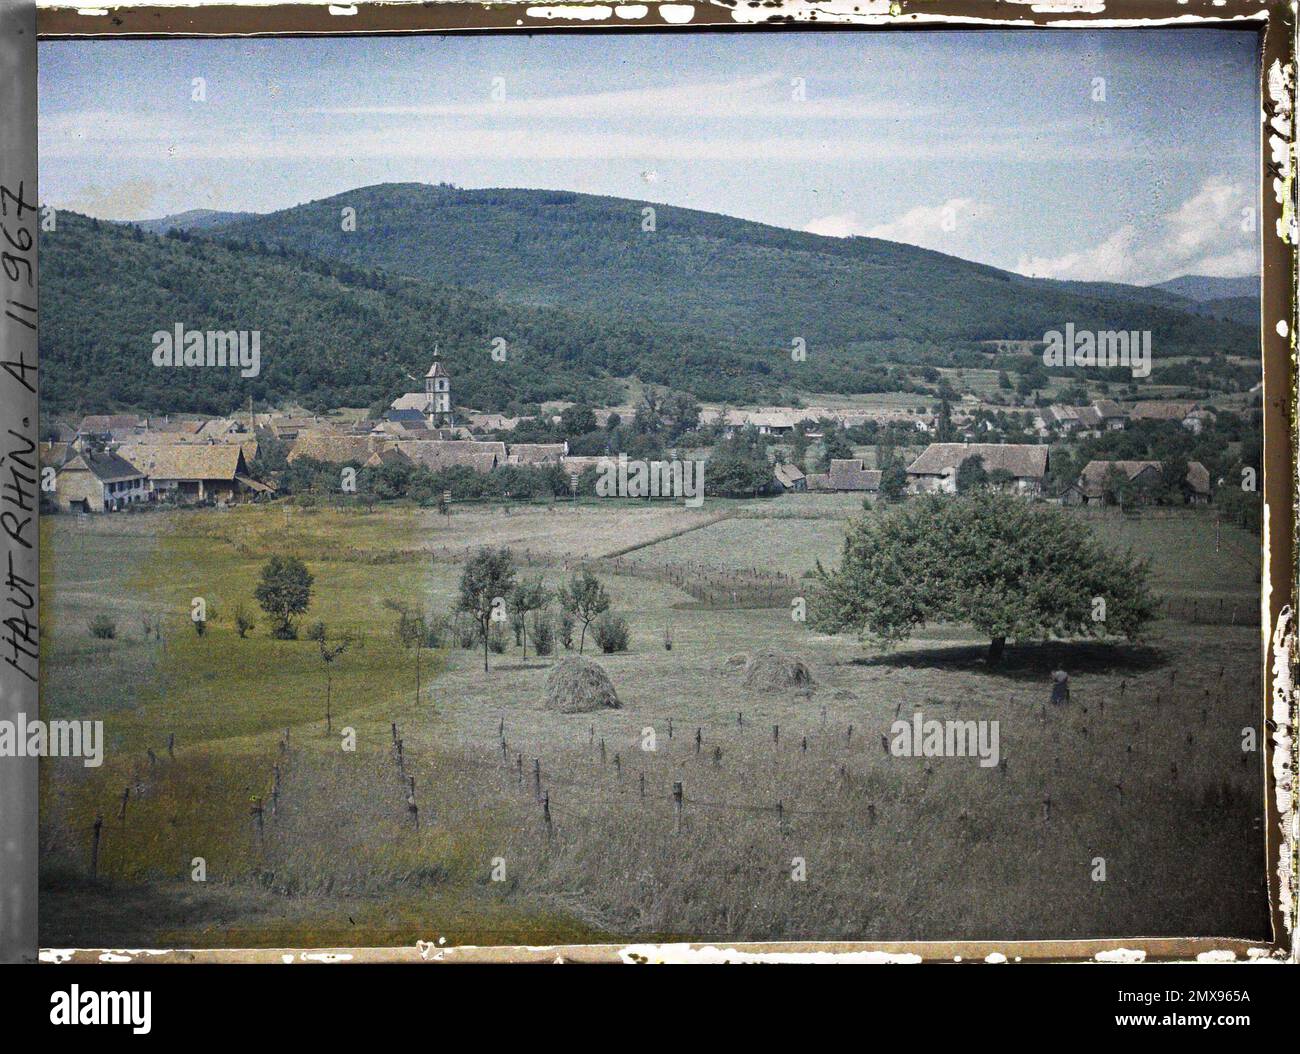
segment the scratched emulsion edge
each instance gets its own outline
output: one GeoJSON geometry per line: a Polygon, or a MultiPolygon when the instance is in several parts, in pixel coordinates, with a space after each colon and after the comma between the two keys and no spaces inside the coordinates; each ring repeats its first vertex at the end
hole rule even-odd
{"type": "Polygon", "coordinates": [[[165,8],[144,0],[102,6],[80,0],[41,0],[40,32],[44,36],[409,32],[531,28],[660,27],[733,28],[758,24],[892,26],[944,23],[983,25],[1129,27],[1254,21],[1266,24],[1262,67],[1263,245],[1262,337],[1266,412],[1262,647],[1269,688],[1263,706],[1273,734],[1264,773],[1272,946],[1231,938],[1147,938],[1030,941],[826,942],[760,942],[509,947],[453,947],[438,939],[403,948],[138,950],[44,949],[39,957],[46,962],[279,962],[482,961],[761,962],[784,961],[917,962],[932,960],[1003,963],[1025,959],[1117,963],[1153,960],[1297,962],[1296,891],[1300,821],[1294,777],[1297,760],[1296,621],[1297,463],[1296,312],[1295,4],[1221,0],[965,0],[712,0],[702,3],[617,3],[487,4],[450,0],[357,4],[312,0],[288,5],[272,0],[175,0],[165,8]]]}
{"type": "MultiPolygon", "coordinates": [[[[13,722],[19,713],[37,714],[36,652],[38,548],[36,440],[38,415],[36,317],[36,15],[33,0],[15,0],[0,6],[0,221],[7,241],[0,281],[4,303],[0,318],[0,546],[4,553],[0,567],[0,711],[0,719],[13,722]]],[[[0,756],[0,963],[32,962],[37,955],[38,759],[0,756]]]]}

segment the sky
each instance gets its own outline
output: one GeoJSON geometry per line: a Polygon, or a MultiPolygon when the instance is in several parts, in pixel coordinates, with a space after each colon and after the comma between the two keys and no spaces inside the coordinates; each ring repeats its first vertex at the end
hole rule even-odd
{"type": "Polygon", "coordinates": [[[835,237],[866,235],[914,244],[1029,275],[1148,284],[1188,273],[1231,276],[1257,273],[1260,115],[1256,34],[1205,29],[1011,31],[577,34],[252,40],[45,41],[39,49],[41,199],[47,204],[109,219],[146,219],[197,208],[266,212],[381,182],[450,182],[459,186],[565,189],[696,208],[835,237]]]}

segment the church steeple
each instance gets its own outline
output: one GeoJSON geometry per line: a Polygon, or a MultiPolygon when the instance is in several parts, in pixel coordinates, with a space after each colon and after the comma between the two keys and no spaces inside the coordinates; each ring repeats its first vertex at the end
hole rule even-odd
{"type": "Polygon", "coordinates": [[[449,376],[441,361],[439,345],[435,344],[432,363],[425,377],[425,391],[429,400],[425,415],[431,428],[443,425],[451,425],[451,401],[449,376]]]}

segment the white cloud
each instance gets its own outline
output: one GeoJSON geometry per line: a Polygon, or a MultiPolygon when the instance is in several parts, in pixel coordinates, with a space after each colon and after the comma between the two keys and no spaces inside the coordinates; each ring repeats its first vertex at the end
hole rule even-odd
{"type": "Polygon", "coordinates": [[[915,206],[891,221],[870,225],[862,221],[856,212],[851,211],[814,218],[804,227],[807,232],[835,237],[865,236],[904,243],[944,251],[953,252],[972,226],[984,218],[984,208],[974,198],[951,198],[939,204],[915,206]]]}
{"type": "Polygon", "coordinates": [[[1120,228],[1095,247],[1053,258],[1045,257],[1022,257],[1015,268],[1018,272],[1032,277],[1102,281],[1128,281],[1132,267],[1132,251],[1139,234],[1135,227],[1128,225],[1120,228]]]}
{"type": "Polygon", "coordinates": [[[396,116],[446,118],[470,117],[503,120],[627,118],[680,119],[900,120],[935,116],[941,112],[935,107],[911,105],[897,100],[818,96],[815,81],[804,86],[805,96],[797,99],[794,84],[781,73],[753,77],[665,86],[541,96],[513,95],[508,77],[505,85],[506,97],[499,102],[487,97],[469,101],[411,104],[389,104],[308,108],[296,112],[305,115],[370,117],[396,116]]]}
{"type": "Polygon", "coordinates": [[[1064,279],[1120,281],[1147,285],[1189,273],[1227,277],[1257,272],[1258,255],[1250,194],[1246,188],[1223,177],[1208,178],[1196,192],[1171,211],[1158,218],[1150,230],[1141,233],[1132,223],[1121,227],[1092,248],[1066,253],[1058,257],[1022,256],[1015,270],[1029,276],[1064,279]]]}
{"type": "Polygon", "coordinates": [[[938,248],[947,241],[965,225],[978,219],[977,203],[971,198],[951,198],[938,206],[916,206],[892,221],[872,227],[866,232],[868,236],[931,248],[938,248]]]}
{"type": "Polygon", "coordinates": [[[849,212],[829,215],[813,219],[804,228],[806,232],[824,236],[844,238],[864,233],[856,213],[849,212]]]}

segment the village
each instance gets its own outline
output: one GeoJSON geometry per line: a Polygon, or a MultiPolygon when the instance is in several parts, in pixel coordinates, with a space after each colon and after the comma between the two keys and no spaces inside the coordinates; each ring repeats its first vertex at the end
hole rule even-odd
{"type": "MultiPolygon", "coordinates": [[[[543,416],[523,417],[456,407],[448,370],[436,348],[421,391],[401,394],[378,419],[362,413],[317,415],[289,412],[252,412],[224,417],[93,414],[76,421],[55,420],[44,426],[40,451],[47,511],[105,513],[159,505],[219,505],[272,499],[285,491],[280,470],[299,462],[309,466],[379,470],[397,467],[489,477],[503,468],[552,470],[556,493],[595,493],[594,476],[622,453],[609,443],[600,454],[570,452],[570,441],[512,441],[516,433],[559,430],[572,403],[547,404],[543,416]],[[282,452],[282,461],[267,457],[268,447],[282,452]]],[[[1163,464],[1155,459],[1091,458],[1068,478],[1052,480],[1051,447],[1120,432],[1139,422],[1176,425],[1194,437],[1215,424],[1216,412],[1191,399],[1139,399],[1125,404],[1101,397],[1086,405],[1049,404],[1010,413],[979,405],[950,407],[946,400],[935,413],[922,408],[767,407],[749,410],[698,406],[664,456],[689,448],[695,458],[718,442],[749,436],[757,440],[771,472],[749,488],[748,496],[810,491],[900,497],[906,494],[958,491],[968,462],[980,485],[1074,505],[1139,504],[1159,487],[1163,464]],[[851,457],[843,439],[866,431],[912,454],[890,478],[872,449],[851,457]],[[1007,441],[1007,431],[1035,441],[1007,441]],[[809,457],[810,445],[820,444],[821,457],[809,457]]],[[[1213,487],[1209,468],[1191,459],[1181,479],[1181,502],[1194,506],[1211,502],[1213,487]]],[[[597,429],[619,422],[618,410],[590,410],[597,429]]]]}

